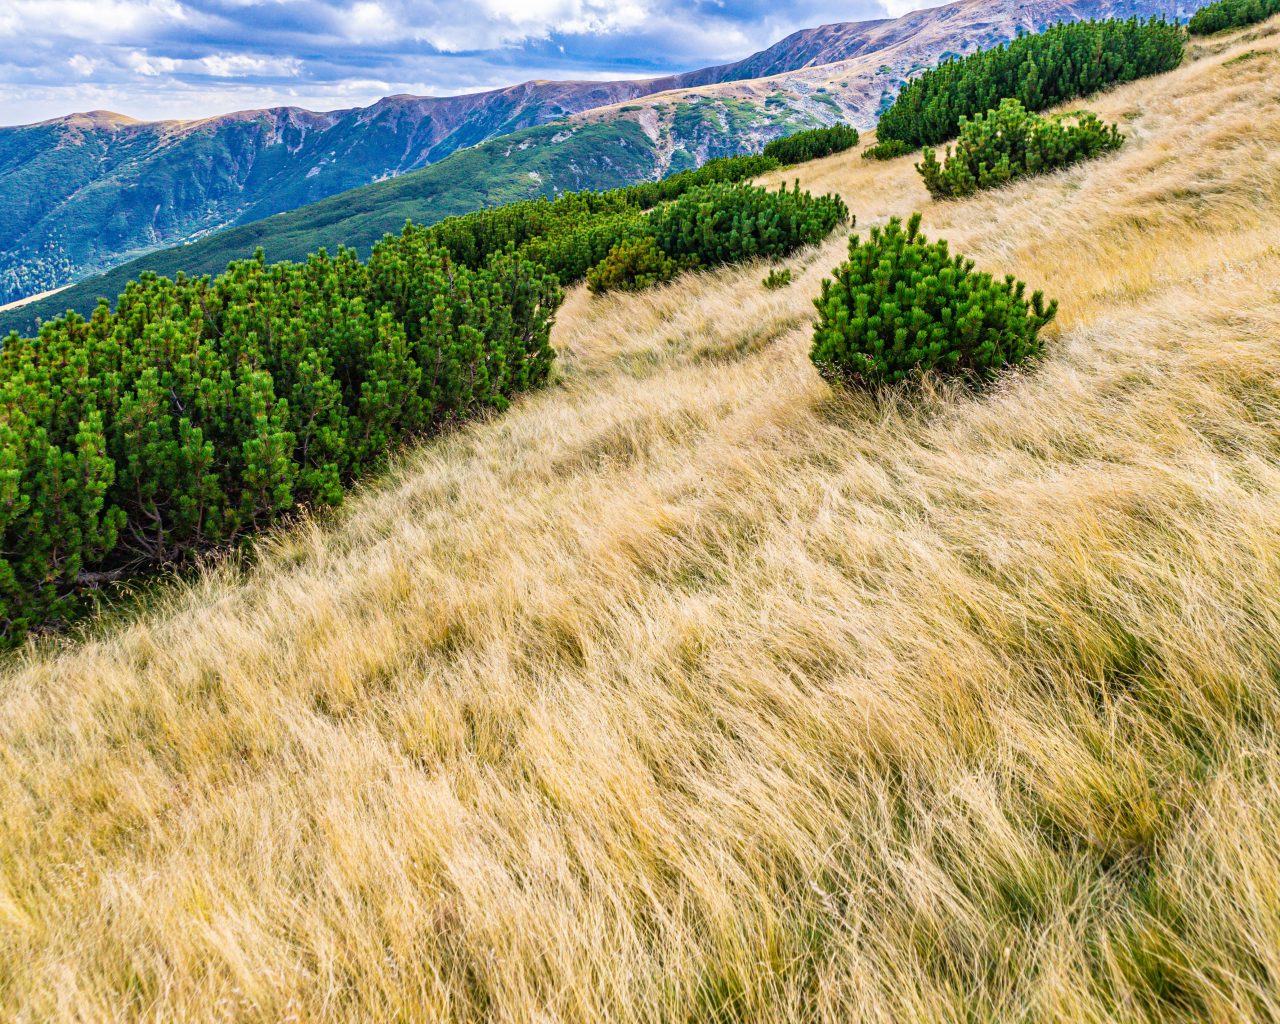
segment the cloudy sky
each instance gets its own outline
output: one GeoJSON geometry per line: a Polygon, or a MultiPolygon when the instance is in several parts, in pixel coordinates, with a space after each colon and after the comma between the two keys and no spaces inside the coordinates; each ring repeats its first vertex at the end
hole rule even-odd
{"type": "Polygon", "coordinates": [[[583,0],[0,0],[0,124],[26,123],[78,110],[109,109],[140,118],[189,117],[281,104],[330,109],[362,105],[389,93],[446,94],[492,88],[532,78],[621,78],[684,70],[746,56],[796,29],[826,22],[880,17],[934,4],[935,0],[583,0]]]}

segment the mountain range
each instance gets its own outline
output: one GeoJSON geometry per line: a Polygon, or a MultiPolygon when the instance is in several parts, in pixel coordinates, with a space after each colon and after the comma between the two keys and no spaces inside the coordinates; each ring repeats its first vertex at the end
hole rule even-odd
{"type": "Polygon", "coordinates": [[[32,125],[0,128],[0,217],[8,229],[0,242],[0,305],[83,282],[69,291],[0,312],[0,331],[33,329],[38,320],[71,308],[86,311],[142,271],[212,273],[261,244],[272,259],[298,258],[320,246],[347,244],[363,249],[408,218],[425,223],[487,205],[572,189],[613,187],[698,165],[710,157],[758,150],[768,140],[798,129],[843,120],[867,129],[911,75],[951,55],[963,54],[1060,21],[1133,15],[1179,17],[1184,11],[1173,0],[964,0],[892,19],[832,24],[800,31],[741,61],[666,77],[608,82],[529,82],[505,89],[446,98],[389,96],[368,107],[319,113],[292,107],[240,112],[197,121],[139,121],[103,110],[76,114],[32,125]]]}

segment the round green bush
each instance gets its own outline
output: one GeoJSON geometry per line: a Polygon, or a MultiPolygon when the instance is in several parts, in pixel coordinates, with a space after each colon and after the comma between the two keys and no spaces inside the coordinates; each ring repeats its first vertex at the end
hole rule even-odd
{"type": "Polygon", "coordinates": [[[1046,304],[1041,291],[1024,298],[1025,285],[1010,276],[999,282],[988,273],[975,272],[972,260],[950,255],[946,241],[929,242],[919,231],[920,216],[917,212],[905,226],[895,217],[884,228],[873,228],[865,243],[856,234],[850,241],[849,259],[837,268],[832,279],[823,280],[811,358],[825,377],[839,382],[870,387],[898,383],[931,371],[979,382],[993,377],[1005,366],[1023,363],[1043,351],[1039,332],[1057,313],[1057,301],[1046,304]]]}
{"type": "Polygon", "coordinates": [[[588,285],[596,294],[613,289],[638,290],[685,270],[714,267],[759,258],[777,258],[824,239],[836,226],[848,220],[848,208],[838,195],[815,196],[796,188],[789,190],[784,185],[775,191],[741,184],[718,183],[691,190],[647,215],[641,236],[621,240],[588,275],[588,285]]]}
{"type": "Polygon", "coordinates": [[[715,184],[689,191],[672,203],[657,208],[648,215],[649,231],[661,250],[677,260],[687,260],[700,267],[711,267],[758,258],[777,258],[824,239],[838,225],[846,222],[849,216],[847,206],[837,194],[815,196],[800,189],[798,182],[790,191],[784,184],[774,191],[744,184],[715,184]]]}
{"type": "Polygon", "coordinates": [[[1241,27],[1263,21],[1280,12],[1280,0],[1218,0],[1198,10],[1189,20],[1188,29],[1191,35],[1208,35],[1231,28],[1241,27]]]}

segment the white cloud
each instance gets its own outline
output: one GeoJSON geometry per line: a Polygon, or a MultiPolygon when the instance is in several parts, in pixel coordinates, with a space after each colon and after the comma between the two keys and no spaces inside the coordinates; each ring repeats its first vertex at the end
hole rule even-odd
{"type": "Polygon", "coordinates": [[[178,69],[178,62],[170,58],[157,56],[150,56],[144,51],[130,51],[125,58],[126,66],[137,74],[148,77],[155,77],[165,74],[170,74],[178,69]]]}
{"type": "Polygon", "coordinates": [[[124,66],[136,74],[151,78],[179,74],[225,78],[266,78],[297,77],[301,72],[304,64],[296,58],[263,56],[250,54],[213,54],[195,59],[177,59],[149,54],[148,52],[135,50],[127,53],[124,59],[124,66]]]}
{"type": "Polygon", "coordinates": [[[66,62],[74,74],[83,77],[88,77],[92,75],[97,66],[96,62],[82,54],[76,54],[66,62]]]}
{"type": "MultiPolygon", "coordinates": [[[[429,43],[443,52],[492,49],[514,46],[532,40],[545,40],[553,34],[606,34],[638,29],[647,25],[659,14],[645,0],[478,0],[473,7],[463,8],[467,15],[460,18],[452,7],[427,11],[415,7],[404,19],[409,37],[429,43]]],[[[361,3],[357,7],[378,6],[361,3]]]]}
{"type": "Polygon", "coordinates": [[[189,64],[198,66],[205,74],[220,78],[271,77],[297,77],[302,69],[302,62],[294,57],[265,57],[246,54],[213,54],[192,62],[181,62],[184,66],[189,64]]]}
{"type": "Polygon", "coordinates": [[[66,38],[94,42],[125,40],[144,31],[150,32],[160,25],[185,21],[189,14],[178,0],[4,0],[4,13],[0,15],[0,37],[66,38]]]}
{"type": "Polygon", "coordinates": [[[342,16],[342,25],[350,39],[360,42],[379,42],[392,39],[402,34],[396,18],[378,2],[359,2],[354,5],[349,12],[342,16]]]}

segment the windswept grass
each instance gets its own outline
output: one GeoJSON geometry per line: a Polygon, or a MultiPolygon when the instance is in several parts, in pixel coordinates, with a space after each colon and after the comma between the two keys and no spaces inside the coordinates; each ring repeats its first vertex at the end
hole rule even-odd
{"type": "Polygon", "coordinates": [[[561,386],[411,453],[332,521],[283,533],[248,575],[212,571],[133,623],[13,661],[0,682],[0,1016],[21,1020],[413,1020],[527,1022],[1269,1021],[1280,1014],[1280,126],[1270,37],[1220,45],[1170,75],[1117,89],[1090,104],[1130,136],[1121,154],[945,206],[931,204],[908,158],[876,165],[847,153],[786,173],[811,191],[841,190],[864,225],[923,208],[927,232],[1063,301],[1044,364],[980,397],[949,391],[879,402],[832,393],[807,362],[813,295],[846,246],[842,238],[789,260],[794,286],[764,290],[760,265],[701,275],[641,295],[571,296],[555,339],[565,354],[561,386]],[[1269,55],[1222,69],[1247,47],[1269,55]]]}

